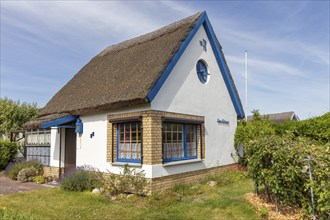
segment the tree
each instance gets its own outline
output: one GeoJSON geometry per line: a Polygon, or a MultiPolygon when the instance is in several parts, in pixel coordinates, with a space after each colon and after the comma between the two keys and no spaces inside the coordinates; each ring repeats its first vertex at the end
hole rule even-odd
{"type": "Polygon", "coordinates": [[[0,131],[8,137],[9,137],[11,132],[17,130],[21,129],[23,124],[37,117],[38,113],[37,103],[32,103],[32,104],[24,102],[22,103],[18,100],[19,101],[15,101],[11,99],[4,97],[6,98],[0,98],[0,131]]]}

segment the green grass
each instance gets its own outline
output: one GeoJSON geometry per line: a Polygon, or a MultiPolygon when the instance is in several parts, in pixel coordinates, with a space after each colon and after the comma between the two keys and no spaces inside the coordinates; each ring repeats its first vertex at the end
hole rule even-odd
{"type": "MultiPolygon", "coordinates": [[[[54,188],[25,193],[22,193],[0,197],[0,219],[259,219],[254,210],[242,197],[245,193],[253,191],[253,185],[252,181],[246,178],[238,178],[236,174],[233,181],[221,179],[229,184],[221,184],[212,188],[208,186],[204,183],[192,185],[178,185],[171,191],[156,194],[152,196],[143,198],[137,197],[112,201],[101,196],[95,196],[88,192],[69,192],[54,188]]],[[[223,174],[224,178],[232,179],[233,175],[223,174]]],[[[234,171],[229,172],[237,172],[238,176],[242,176],[240,172],[234,171]]]]}

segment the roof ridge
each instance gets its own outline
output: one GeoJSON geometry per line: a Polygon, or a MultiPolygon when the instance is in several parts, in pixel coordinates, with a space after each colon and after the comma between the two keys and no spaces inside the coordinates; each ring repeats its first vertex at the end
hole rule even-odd
{"type": "Polygon", "coordinates": [[[134,47],[144,43],[148,41],[151,41],[161,37],[169,33],[172,33],[176,31],[181,28],[182,28],[182,23],[183,23],[187,22],[187,24],[191,22],[189,22],[193,17],[194,19],[195,20],[191,23],[194,24],[203,13],[204,12],[198,12],[198,13],[167,25],[162,27],[158,29],[142,35],[123,41],[116,44],[111,45],[106,48],[97,55],[97,57],[100,57],[105,56],[112,52],[115,53],[134,47]],[[168,29],[173,29],[169,31],[168,30],[168,29]]]}

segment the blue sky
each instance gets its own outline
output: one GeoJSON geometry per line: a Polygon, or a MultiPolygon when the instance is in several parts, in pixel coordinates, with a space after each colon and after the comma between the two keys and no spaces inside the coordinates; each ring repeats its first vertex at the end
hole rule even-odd
{"type": "Polygon", "coordinates": [[[19,101],[36,102],[41,107],[93,57],[106,47],[151,31],[200,11],[206,10],[221,44],[244,106],[245,96],[244,65],[244,51],[248,49],[248,110],[259,109],[261,113],[271,113],[289,111],[295,111],[301,119],[320,115],[329,111],[330,102],[329,39],[329,1],[167,1],[159,2],[149,1],[143,2],[123,1],[1,1],[1,97],[8,97],[19,101]]]}

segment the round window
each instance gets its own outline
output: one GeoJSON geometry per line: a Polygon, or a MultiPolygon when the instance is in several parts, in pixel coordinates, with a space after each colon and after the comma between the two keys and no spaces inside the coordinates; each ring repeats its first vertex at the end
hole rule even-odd
{"type": "Polygon", "coordinates": [[[205,84],[207,81],[208,83],[209,75],[206,62],[202,60],[198,60],[197,64],[196,65],[196,69],[198,77],[201,83],[205,84]]]}

